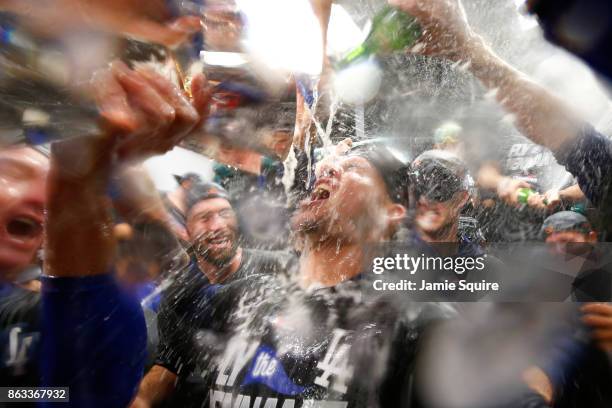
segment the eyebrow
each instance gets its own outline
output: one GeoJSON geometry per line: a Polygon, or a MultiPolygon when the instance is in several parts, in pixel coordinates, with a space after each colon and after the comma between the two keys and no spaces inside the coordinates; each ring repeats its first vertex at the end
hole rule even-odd
{"type": "Polygon", "coordinates": [[[213,210],[202,211],[194,213],[193,213],[192,217],[196,217],[207,216],[216,213],[220,213],[224,211],[233,211],[232,209],[227,207],[222,207],[224,208],[221,208],[213,210]]]}
{"type": "Polygon", "coordinates": [[[35,174],[35,170],[31,167],[24,163],[20,160],[14,158],[8,157],[0,157],[0,167],[4,167],[6,166],[14,168],[23,173],[26,177],[31,177],[35,174]]]}

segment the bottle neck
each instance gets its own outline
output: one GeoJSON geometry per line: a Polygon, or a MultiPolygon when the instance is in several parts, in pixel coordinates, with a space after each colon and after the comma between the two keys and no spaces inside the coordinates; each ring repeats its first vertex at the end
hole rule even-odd
{"type": "Polygon", "coordinates": [[[337,67],[341,69],[346,67],[355,61],[371,54],[369,47],[367,47],[366,43],[363,43],[351,51],[344,58],[338,62],[337,67]]]}

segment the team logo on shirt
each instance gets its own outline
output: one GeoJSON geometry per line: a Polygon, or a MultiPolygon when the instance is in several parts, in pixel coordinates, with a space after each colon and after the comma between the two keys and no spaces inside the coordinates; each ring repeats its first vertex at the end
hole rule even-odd
{"type": "Polygon", "coordinates": [[[346,338],[348,331],[337,328],[333,330],[333,336],[324,358],[317,365],[317,369],[322,371],[320,375],[315,378],[315,384],[326,388],[330,388],[330,379],[332,379],[331,384],[331,389],[340,393],[346,393],[347,389],[347,383],[353,376],[354,367],[349,364],[349,353],[351,346],[349,343],[342,343],[342,340],[346,338]]]}
{"type": "MultiPolygon", "coordinates": [[[[246,368],[246,373],[240,385],[262,384],[279,394],[295,398],[277,398],[237,394],[219,389],[211,389],[209,395],[209,408],[222,407],[251,408],[293,408],[298,400],[294,399],[309,389],[294,383],[285,370],[274,349],[257,341],[249,342],[245,337],[234,337],[228,346],[226,353],[221,361],[218,374],[215,382],[216,386],[229,387],[234,387],[237,379],[241,371],[246,368]]],[[[349,362],[350,343],[346,342],[349,332],[334,328],[329,345],[323,358],[317,365],[318,375],[315,379],[314,384],[344,394],[347,390],[347,385],[353,376],[354,368],[349,362]]],[[[303,407],[322,408],[347,408],[348,401],[316,400],[305,399],[302,403],[303,407]]]]}
{"type": "Polygon", "coordinates": [[[19,326],[13,326],[9,329],[5,330],[5,333],[8,333],[8,346],[5,353],[5,358],[2,362],[5,367],[13,368],[13,375],[21,375],[25,373],[25,367],[31,358],[32,350],[38,339],[39,333],[27,333],[23,331],[23,327],[19,326]]]}

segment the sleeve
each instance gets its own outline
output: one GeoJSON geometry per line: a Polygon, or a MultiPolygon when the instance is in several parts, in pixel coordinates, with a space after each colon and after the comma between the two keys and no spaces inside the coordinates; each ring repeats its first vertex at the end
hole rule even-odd
{"type": "Polygon", "coordinates": [[[112,274],[73,278],[42,277],[42,340],[41,367],[44,386],[57,387],[69,387],[69,406],[80,407],[126,407],[134,396],[142,376],[146,353],[146,327],[141,307],[137,301],[123,292],[116,283],[112,274]]]}
{"type": "Polygon", "coordinates": [[[582,132],[576,139],[561,147],[558,151],[554,152],[555,157],[560,164],[564,165],[567,170],[577,178],[579,186],[589,200],[596,206],[600,208],[604,208],[606,202],[610,201],[609,192],[609,188],[612,183],[612,141],[603,135],[599,133],[591,126],[585,126],[582,132]]]}

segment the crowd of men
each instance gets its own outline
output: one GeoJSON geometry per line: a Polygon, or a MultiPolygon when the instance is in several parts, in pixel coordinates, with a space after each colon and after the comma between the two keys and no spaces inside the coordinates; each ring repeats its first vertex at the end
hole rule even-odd
{"type": "Polygon", "coordinates": [[[489,163],[472,175],[457,148],[463,129],[454,125],[436,133],[433,144],[407,164],[382,142],[356,144],[345,138],[314,164],[312,152],[297,144],[292,147],[298,162],[290,194],[300,197],[287,223],[290,240],[282,251],[265,249],[241,238],[240,216],[232,189],[192,173],[176,176],[177,190],[164,194],[156,192],[138,165],[146,158],[167,152],[206,121],[212,91],[201,73],[191,79],[189,96],[156,71],[143,67],[131,68],[119,60],[95,74],[92,85],[105,132],[54,142],[48,151],[32,146],[11,146],[0,149],[0,319],[2,356],[0,385],[14,387],[69,387],[71,407],[207,406],[248,408],[301,407],[607,407],[612,405],[612,305],[612,285],[609,271],[598,269],[572,277],[568,299],[587,303],[552,306],[451,303],[453,297],[418,302],[396,294],[367,296],[368,268],[373,250],[388,242],[418,253],[475,258],[488,254],[493,264],[502,264],[488,244],[503,235],[501,219],[519,219],[525,210],[540,214],[526,221],[534,232],[529,242],[545,242],[561,257],[578,248],[597,257],[597,245],[610,238],[612,203],[612,141],[573,114],[563,102],[500,59],[468,25],[459,0],[395,0],[390,3],[417,18],[426,33],[422,53],[456,61],[471,61],[467,68],[488,89],[494,89],[499,106],[514,115],[517,128],[532,141],[548,149],[576,180],[573,185],[520,199],[529,183],[506,175],[489,163]],[[468,328],[481,335],[482,368],[466,371],[440,346],[449,373],[467,387],[461,392],[430,375],[432,346],[458,324],[457,341],[468,328]],[[524,351],[525,365],[517,364],[499,336],[530,336],[538,324],[555,332],[533,340],[533,357],[524,351]],[[492,329],[498,316],[545,316],[492,335],[473,320],[489,312],[492,329]],[[496,382],[488,378],[497,364],[520,366],[496,382]],[[491,385],[481,394],[468,387],[475,382],[491,385]]]}

